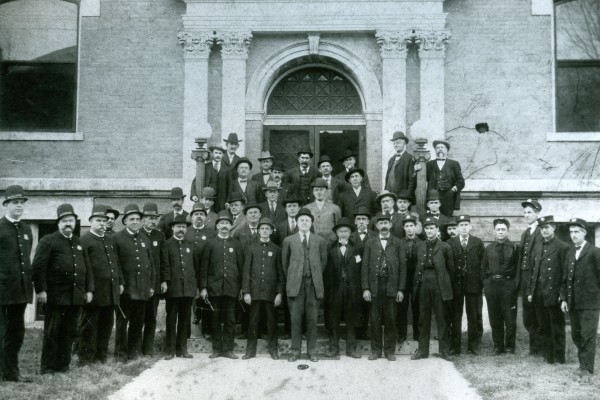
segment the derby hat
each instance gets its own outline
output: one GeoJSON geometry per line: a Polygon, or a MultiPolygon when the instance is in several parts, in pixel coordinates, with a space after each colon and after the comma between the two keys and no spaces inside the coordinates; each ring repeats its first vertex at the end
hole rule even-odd
{"type": "Polygon", "coordinates": [[[298,213],[295,217],[296,222],[301,216],[309,216],[311,219],[311,221],[314,221],[314,217],[311,212],[308,208],[301,208],[298,213]]]}
{"type": "Polygon", "coordinates": [[[183,192],[182,188],[178,187],[173,187],[171,190],[169,198],[174,199],[176,199],[185,198],[186,196],[183,192]]]}
{"type": "Polygon", "coordinates": [[[439,192],[436,190],[430,190],[427,192],[426,201],[428,202],[434,200],[440,200],[439,192]]]}
{"type": "Polygon", "coordinates": [[[356,228],[354,224],[350,221],[350,219],[346,217],[342,217],[332,229],[332,230],[335,234],[340,227],[346,227],[350,228],[351,231],[354,232],[356,228]]]}
{"type": "Polygon", "coordinates": [[[214,200],[216,197],[216,190],[210,187],[204,187],[201,192],[201,198],[205,198],[214,200]]]}
{"type": "Polygon", "coordinates": [[[440,144],[444,145],[447,149],[448,152],[450,149],[450,145],[447,141],[443,140],[436,140],[434,141],[433,142],[433,146],[434,150],[435,148],[438,144],[440,144]]]}
{"type": "Polygon", "coordinates": [[[357,153],[352,151],[352,150],[348,148],[343,151],[342,155],[339,159],[339,161],[343,162],[345,160],[350,157],[358,158],[358,154],[357,153]]]}
{"type": "Polygon", "coordinates": [[[287,198],[282,201],[282,205],[285,207],[287,204],[294,203],[298,204],[299,206],[302,205],[303,201],[303,200],[295,198],[291,197],[293,198],[287,198]]]}
{"type": "Polygon", "coordinates": [[[23,188],[19,185],[11,185],[6,188],[4,193],[5,197],[3,201],[3,207],[7,203],[12,200],[22,200],[27,201],[28,199],[29,198],[25,197],[23,188]]]}
{"type": "Polygon", "coordinates": [[[262,212],[262,208],[256,203],[251,203],[249,204],[248,204],[244,207],[243,212],[245,214],[251,209],[257,209],[261,212],[262,212]]]}
{"type": "Polygon", "coordinates": [[[311,188],[317,187],[328,188],[328,185],[324,178],[316,178],[311,184],[311,188]]]}
{"type": "Polygon", "coordinates": [[[411,197],[410,196],[407,190],[401,190],[395,195],[397,196],[397,200],[399,199],[410,200],[411,197]]]}
{"type": "Polygon", "coordinates": [[[239,140],[238,137],[237,133],[229,133],[228,137],[227,139],[223,139],[224,142],[229,143],[238,144],[244,140],[239,140]]]}
{"type": "Polygon", "coordinates": [[[57,222],[61,220],[63,218],[69,216],[74,216],[76,220],[78,217],[75,213],[72,205],[70,204],[65,203],[58,206],[57,211],[57,222]]]}
{"type": "Polygon", "coordinates": [[[345,179],[348,183],[350,179],[350,176],[354,173],[358,172],[364,180],[364,178],[365,174],[363,169],[359,168],[353,168],[345,174],[345,179]]]}
{"type": "Polygon", "coordinates": [[[87,219],[90,220],[95,217],[104,218],[104,219],[108,219],[107,212],[107,206],[106,206],[98,204],[93,206],[91,216],[87,219]]]}
{"type": "Polygon", "coordinates": [[[303,148],[296,152],[298,157],[302,154],[310,154],[308,155],[312,158],[314,154],[313,153],[311,148],[309,147],[307,147],[303,148]]]}
{"type": "Polygon", "coordinates": [[[240,201],[245,204],[246,203],[246,199],[243,193],[239,192],[232,192],[229,196],[227,200],[228,203],[232,203],[238,201],[240,201]]]}
{"type": "Polygon", "coordinates": [[[191,222],[187,221],[185,217],[182,215],[177,215],[171,222],[170,220],[168,224],[171,229],[174,225],[181,224],[185,224],[186,226],[190,226],[191,224],[191,222]]]}
{"type": "Polygon", "coordinates": [[[354,212],[353,216],[355,217],[360,215],[361,216],[365,216],[369,218],[372,216],[370,215],[372,215],[367,207],[361,206],[362,207],[358,207],[356,211],[354,212]]]}
{"type": "Polygon", "coordinates": [[[132,203],[125,206],[124,212],[122,218],[122,222],[124,223],[125,218],[130,215],[133,214],[138,214],[142,219],[143,215],[143,214],[140,210],[137,204],[132,203]]]}
{"type": "Polygon", "coordinates": [[[233,224],[233,222],[230,214],[227,210],[223,210],[219,212],[217,217],[215,221],[215,225],[219,223],[219,221],[223,220],[227,220],[231,223],[229,224],[233,224]]]}
{"type": "Polygon", "coordinates": [[[271,155],[269,151],[262,151],[260,155],[257,159],[259,162],[265,160],[271,159],[272,161],[274,158],[275,157],[271,155]]]}
{"type": "Polygon", "coordinates": [[[278,184],[273,181],[269,180],[266,185],[262,187],[263,192],[264,191],[273,190],[278,191],[282,189],[281,187],[277,185],[278,184]]]}
{"type": "Polygon", "coordinates": [[[190,212],[190,217],[194,215],[194,213],[201,212],[205,214],[205,217],[208,213],[208,211],[204,204],[200,202],[195,202],[191,211],[190,212]]]}
{"type": "Polygon", "coordinates": [[[150,202],[146,202],[143,206],[143,216],[154,216],[159,217],[160,215],[158,211],[158,208],[156,203],[150,202]]]}
{"type": "Polygon", "coordinates": [[[400,131],[395,131],[391,140],[392,141],[400,140],[404,140],[408,145],[409,141],[409,140],[404,133],[405,132],[400,131]]]}
{"type": "Polygon", "coordinates": [[[246,163],[249,165],[250,171],[253,167],[253,165],[247,157],[242,157],[234,164],[233,169],[236,170],[241,163],[246,163]]]}
{"type": "Polygon", "coordinates": [[[217,145],[215,146],[209,146],[209,150],[211,153],[215,150],[217,150],[223,153],[224,155],[226,152],[226,150],[222,147],[217,145]]]}
{"type": "Polygon", "coordinates": [[[332,164],[332,162],[331,158],[327,155],[322,155],[317,164],[317,168],[319,168],[322,163],[327,162],[331,164],[332,164]]]}
{"type": "Polygon", "coordinates": [[[391,197],[394,201],[394,203],[397,199],[397,195],[394,193],[386,190],[382,190],[378,196],[376,198],[376,203],[380,203],[382,199],[386,198],[387,197],[391,197]]]}
{"type": "Polygon", "coordinates": [[[287,169],[285,164],[281,161],[275,161],[272,167],[271,168],[272,170],[276,170],[281,172],[285,172],[286,168],[287,169]]]}
{"type": "Polygon", "coordinates": [[[106,212],[107,214],[110,213],[114,214],[115,221],[119,216],[120,214],[118,210],[115,209],[111,206],[107,206],[106,212]]]}

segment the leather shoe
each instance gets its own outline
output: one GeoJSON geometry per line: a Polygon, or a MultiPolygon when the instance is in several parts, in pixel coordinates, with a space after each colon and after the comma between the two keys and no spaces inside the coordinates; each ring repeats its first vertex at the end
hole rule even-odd
{"type": "Polygon", "coordinates": [[[390,361],[396,361],[396,359],[395,355],[391,354],[387,354],[389,355],[386,355],[387,360],[390,361]]]}
{"type": "Polygon", "coordinates": [[[370,356],[369,354],[368,360],[377,360],[379,357],[379,355],[375,354],[371,354],[370,356]]]}
{"type": "Polygon", "coordinates": [[[362,356],[355,352],[348,352],[346,355],[349,357],[357,359],[360,359],[361,357],[362,356]]]}
{"type": "Polygon", "coordinates": [[[417,360],[429,358],[427,357],[429,356],[422,353],[417,351],[414,355],[411,356],[411,360],[417,360]]]}
{"type": "Polygon", "coordinates": [[[271,358],[274,360],[279,360],[279,356],[278,353],[274,352],[272,353],[270,353],[271,358]]]}
{"type": "Polygon", "coordinates": [[[222,357],[223,357],[231,359],[236,359],[240,358],[233,353],[234,352],[229,351],[224,353],[223,352],[222,357]]]}
{"type": "Polygon", "coordinates": [[[460,350],[452,349],[450,350],[449,350],[448,354],[453,356],[456,355],[460,355],[460,350]]]}
{"type": "Polygon", "coordinates": [[[469,351],[468,349],[468,353],[475,356],[478,355],[478,350],[474,349],[470,349],[469,351]]]}
{"type": "Polygon", "coordinates": [[[165,360],[172,360],[175,356],[173,354],[169,354],[165,356],[164,359],[165,360]]]}
{"type": "Polygon", "coordinates": [[[290,362],[294,362],[298,360],[299,359],[299,355],[295,354],[294,354],[290,355],[290,356],[288,360],[290,362]]]}
{"type": "Polygon", "coordinates": [[[250,359],[255,357],[254,355],[246,354],[245,353],[242,357],[243,361],[244,360],[250,359]]]}
{"type": "Polygon", "coordinates": [[[447,361],[451,361],[451,358],[449,354],[447,353],[441,353],[437,355],[438,357],[443,359],[447,361]]]}
{"type": "Polygon", "coordinates": [[[308,357],[311,362],[318,362],[319,360],[319,358],[315,355],[309,355],[308,357]]]}
{"type": "Polygon", "coordinates": [[[213,353],[208,357],[212,359],[220,357],[220,353],[215,353],[217,352],[213,353]]]}
{"type": "Polygon", "coordinates": [[[178,356],[179,357],[189,359],[193,358],[193,356],[192,355],[188,353],[185,353],[178,356]]]}
{"type": "Polygon", "coordinates": [[[339,352],[337,352],[333,350],[330,350],[325,353],[326,358],[327,357],[329,357],[331,358],[339,356],[339,352]]]}

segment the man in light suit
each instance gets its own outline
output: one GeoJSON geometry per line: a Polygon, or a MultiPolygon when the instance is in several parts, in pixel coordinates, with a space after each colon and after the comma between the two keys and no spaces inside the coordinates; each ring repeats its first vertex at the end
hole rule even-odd
{"type": "Polygon", "coordinates": [[[234,192],[229,195],[228,199],[229,211],[233,223],[230,232],[231,237],[240,229],[246,224],[246,218],[243,212],[246,202],[245,198],[243,194],[238,192],[234,192]]]}
{"type": "Polygon", "coordinates": [[[317,362],[316,348],[317,320],[319,305],[324,296],[323,274],[327,261],[327,243],[323,238],[310,232],[314,218],[308,209],[302,208],[296,216],[296,221],[299,232],[284,239],[282,249],[282,266],[286,281],[286,294],[289,302],[292,330],[292,354],[288,360],[292,362],[297,361],[300,355],[302,336],[302,320],[306,319],[307,352],[310,361],[317,362]]]}
{"type": "Polygon", "coordinates": [[[414,204],[415,200],[416,178],[415,169],[415,162],[412,155],[406,149],[409,140],[402,131],[398,131],[393,134],[392,141],[396,154],[389,159],[385,180],[385,189],[398,195],[402,191],[406,191],[409,197],[409,201],[414,204]]]}
{"type": "Polygon", "coordinates": [[[460,209],[460,192],[464,189],[465,183],[461,170],[460,164],[456,161],[447,158],[447,154],[450,149],[449,143],[442,140],[436,140],[433,143],[437,159],[426,162],[427,174],[427,184],[428,190],[438,190],[441,203],[440,212],[448,217],[452,217],[454,210],[460,209]]]}
{"type": "Polygon", "coordinates": [[[332,232],[332,229],[337,223],[341,217],[341,212],[340,208],[329,200],[326,199],[327,193],[327,184],[323,178],[317,178],[311,185],[315,201],[305,206],[312,214],[314,221],[314,226],[315,232],[326,240],[330,240],[335,238],[332,232]]]}

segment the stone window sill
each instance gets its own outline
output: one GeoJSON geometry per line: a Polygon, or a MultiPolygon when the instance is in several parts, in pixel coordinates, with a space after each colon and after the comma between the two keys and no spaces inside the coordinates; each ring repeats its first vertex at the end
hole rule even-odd
{"type": "Polygon", "coordinates": [[[83,140],[83,133],[79,132],[38,132],[40,131],[33,132],[11,131],[0,131],[0,141],[79,141],[83,140]]]}
{"type": "Polygon", "coordinates": [[[546,134],[546,141],[551,142],[595,142],[600,141],[600,132],[551,132],[546,134]]]}

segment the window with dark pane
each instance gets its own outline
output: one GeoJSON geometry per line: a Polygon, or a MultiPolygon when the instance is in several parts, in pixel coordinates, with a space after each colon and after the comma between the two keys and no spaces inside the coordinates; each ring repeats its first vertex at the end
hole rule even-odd
{"type": "Polygon", "coordinates": [[[284,77],[276,86],[272,92],[267,105],[267,113],[274,115],[315,114],[327,114],[356,115],[362,113],[362,104],[356,88],[346,77],[336,71],[320,67],[310,67],[293,72],[284,77]]]}
{"type": "Polygon", "coordinates": [[[0,1],[0,131],[28,131],[71,132],[75,131],[78,44],[78,1],[68,0],[15,0],[11,1],[0,1]]]}

